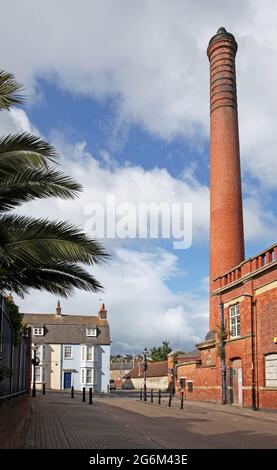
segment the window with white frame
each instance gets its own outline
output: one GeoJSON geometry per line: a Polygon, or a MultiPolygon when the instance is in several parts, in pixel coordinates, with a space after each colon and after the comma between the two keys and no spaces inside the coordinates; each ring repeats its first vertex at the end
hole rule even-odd
{"type": "Polygon", "coordinates": [[[92,346],[87,346],[87,358],[86,356],[87,361],[92,361],[93,359],[93,353],[94,347],[92,346]]]}
{"type": "Polygon", "coordinates": [[[32,330],[34,336],[43,336],[44,334],[44,328],[42,327],[34,327],[32,330]]]}
{"type": "Polygon", "coordinates": [[[90,385],[94,383],[94,370],[91,368],[82,368],[81,371],[81,384],[84,385],[90,385]]]}
{"type": "Polygon", "coordinates": [[[36,354],[35,352],[36,356],[41,360],[39,361],[45,361],[46,359],[46,349],[45,345],[42,345],[36,348],[36,354]]]}
{"type": "Polygon", "coordinates": [[[46,374],[45,367],[40,366],[36,366],[35,369],[35,382],[40,383],[44,383],[46,380],[46,374]]]}
{"type": "Polygon", "coordinates": [[[81,359],[83,362],[86,361],[94,361],[94,346],[90,345],[85,345],[81,346],[81,359]]]}
{"type": "Polygon", "coordinates": [[[92,384],[93,382],[93,369],[86,369],[86,383],[88,384],[92,384]]]}
{"type": "Polygon", "coordinates": [[[97,336],[97,328],[86,328],[86,336],[95,337],[97,336]]]}
{"type": "Polygon", "coordinates": [[[72,346],[65,346],[64,349],[64,359],[72,359],[73,355],[72,352],[72,346]]]}
{"type": "Polygon", "coordinates": [[[266,356],[265,357],[265,386],[268,387],[277,388],[277,353],[273,353],[266,356]]]}
{"type": "Polygon", "coordinates": [[[230,330],[230,336],[232,337],[236,337],[240,336],[240,304],[238,303],[229,307],[230,330]]]}

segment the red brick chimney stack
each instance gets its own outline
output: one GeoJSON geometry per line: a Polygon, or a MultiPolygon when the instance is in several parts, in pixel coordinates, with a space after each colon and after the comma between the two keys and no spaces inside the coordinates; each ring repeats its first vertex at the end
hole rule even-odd
{"type": "Polygon", "coordinates": [[[57,316],[61,316],[61,308],[60,301],[58,300],[56,308],[56,314],[57,316]]]}
{"type": "MultiPolygon", "coordinates": [[[[233,35],[228,32],[223,28],[219,28],[216,35],[211,38],[207,52],[210,63],[210,286],[212,292],[213,280],[244,260],[244,243],[240,163],[239,139],[237,105],[235,59],[237,48],[237,44],[233,35]]],[[[218,311],[211,297],[210,310],[210,330],[214,330],[218,311]]]]}
{"type": "Polygon", "coordinates": [[[101,302],[98,314],[99,318],[105,320],[107,319],[107,311],[105,307],[105,305],[106,304],[102,303],[101,302]]]}

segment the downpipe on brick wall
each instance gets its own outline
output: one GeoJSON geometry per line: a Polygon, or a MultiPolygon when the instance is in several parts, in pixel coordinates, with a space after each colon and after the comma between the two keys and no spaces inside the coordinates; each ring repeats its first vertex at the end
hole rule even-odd
{"type": "MultiPolygon", "coordinates": [[[[222,337],[222,334],[221,337],[220,349],[221,361],[221,372],[222,392],[222,404],[226,404],[227,402],[227,391],[226,376],[226,372],[225,351],[225,341],[222,337]]],[[[221,331],[225,330],[224,329],[224,305],[221,301],[220,305],[220,309],[221,327],[221,331]]]]}
{"type": "Polygon", "coordinates": [[[251,364],[252,382],[251,386],[252,394],[252,408],[253,410],[257,410],[256,396],[255,381],[255,353],[254,332],[254,325],[253,304],[253,295],[251,294],[244,294],[245,297],[249,297],[250,299],[250,313],[251,343],[251,364]]]}

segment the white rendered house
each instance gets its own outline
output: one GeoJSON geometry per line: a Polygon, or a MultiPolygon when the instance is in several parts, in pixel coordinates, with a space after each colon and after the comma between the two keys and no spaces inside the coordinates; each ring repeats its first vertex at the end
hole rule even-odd
{"type": "Polygon", "coordinates": [[[97,316],[66,315],[61,312],[60,302],[58,302],[55,314],[23,314],[23,323],[32,328],[32,338],[33,352],[40,360],[39,365],[35,367],[35,380],[38,388],[45,384],[46,389],[60,390],[73,387],[79,391],[84,387],[88,388],[92,387],[93,391],[107,393],[109,389],[110,363],[110,337],[109,324],[107,320],[107,311],[102,303],[97,316]]]}

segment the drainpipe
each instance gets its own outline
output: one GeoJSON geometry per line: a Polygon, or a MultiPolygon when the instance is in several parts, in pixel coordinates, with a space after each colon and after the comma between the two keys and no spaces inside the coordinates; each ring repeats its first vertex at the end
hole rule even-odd
{"type": "MultiPolygon", "coordinates": [[[[221,338],[220,348],[221,356],[221,369],[222,389],[222,404],[226,404],[227,402],[227,394],[226,373],[225,352],[225,350],[224,339],[221,338]]],[[[225,329],[224,328],[224,305],[221,301],[220,306],[220,312],[221,326],[221,330],[225,329]]]]}
{"type": "Polygon", "coordinates": [[[255,378],[255,353],[254,332],[254,325],[253,304],[253,295],[251,294],[244,294],[245,297],[249,297],[250,299],[250,321],[251,341],[251,369],[252,375],[251,373],[252,381],[251,387],[252,395],[252,408],[253,410],[257,410],[256,399],[255,378]]]}

